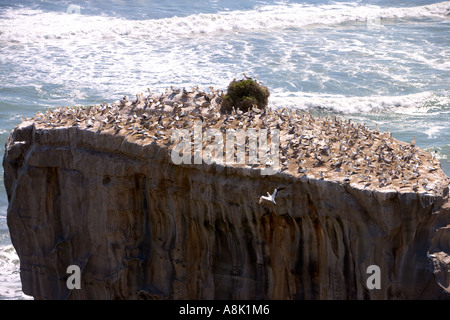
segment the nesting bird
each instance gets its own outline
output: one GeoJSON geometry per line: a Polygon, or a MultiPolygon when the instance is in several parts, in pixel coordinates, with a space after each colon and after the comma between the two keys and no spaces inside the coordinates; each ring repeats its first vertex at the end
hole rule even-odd
{"type": "MultiPolygon", "coordinates": [[[[149,95],[146,99],[142,93],[136,95],[136,100],[131,102],[127,95],[116,103],[74,108],[56,108],[45,113],[39,112],[32,119],[38,128],[43,127],[47,128],[76,126],[80,130],[90,130],[103,134],[115,134],[139,141],[142,145],[155,143],[169,150],[175,146],[171,139],[172,129],[192,129],[195,121],[200,121],[205,129],[216,129],[225,137],[227,130],[240,129],[249,133],[244,143],[247,158],[250,158],[249,149],[249,139],[259,139],[259,134],[250,135],[250,130],[264,130],[271,136],[278,129],[279,135],[280,166],[278,173],[310,178],[328,180],[346,184],[358,185],[362,188],[394,188],[398,190],[409,190],[431,192],[440,170],[436,155],[427,153],[416,146],[415,136],[409,144],[393,139],[391,132],[381,133],[377,123],[374,131],[364,124],[357,124],[339,117],[316,117],[309,113],[285,108],[268,108],[261,110],[254,106],[247,111],[233,109],[231,114],[220,113],[221,91],[210,87],[210,92],[204,93],[196,86],[190,92],[185,88],[168,88],[166,93],[157,94],[148,89],[149,95]]],[[[229,164],[251,170],[258,170],[274,165],[274,159],[266,156],[270,150],[258,150],[257,160],[248,165],[229,164]]],[[[272,195],[262,196],[260,200],[275,203],[276,189],[272,195]]]]}

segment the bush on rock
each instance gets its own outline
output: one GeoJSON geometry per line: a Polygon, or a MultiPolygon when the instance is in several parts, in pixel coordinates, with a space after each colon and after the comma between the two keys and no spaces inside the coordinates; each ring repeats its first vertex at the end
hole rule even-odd
{"type": "Polygon", "coordinates": [[[231,113],[233,106],[236,110],[238,109],[247,112],[253,105],[262,110],[264,110],[267,106],[270,93],[268,88],[259,84],[256,80],[246,77],[242,80],[234,80],[228,85],[227,92],[222,98],[221,109],[221,113],[231,113]]]}

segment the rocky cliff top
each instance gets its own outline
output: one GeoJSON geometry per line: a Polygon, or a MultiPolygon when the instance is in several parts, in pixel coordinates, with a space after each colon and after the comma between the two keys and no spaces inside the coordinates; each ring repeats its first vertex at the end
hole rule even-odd
{"type": "MultiPolygon", "coordinates": [[[[217,129],[225,135],[226,130],[241,129],[245,131],[266,129],[279,130],[280,144],[277,172],[299,177],[317,178],[351,184],[355,188],[402,192],[418,192],[432,195],[448,187],[448,178],[441,169],[439,161],[431,154],[416,146],[414,139],[409,144],[393,138],[390,132],[380,132],[378,126],[374,131],[365,125],[343,120],[338,117],[330,118],[315,117],[308,113],[289,109],[269,109],[262,111],[254,107],[248,112],[234,111],[230,114],[223,114],[219,111],[222,93],[213,89],[207,93],[193,87],[191,91],[172,88],[161,94],[154,94],[149,89],[149,95],[138,94],[134,101],[125,96],[119,103],[97,105],[85,107],[57,108],[36,114],[32,119],[26,119],[26,123],[31,120],[38,129],[44,129],[75,126],[79,128],[96,132],[122,136],[131,142],[135,142],[142,146],[154,143],[171,150],[177,142],[172,138],[173,131],[179,129],[193,130],[195,123],[201,122],[202,130],[217,129]]],[[[247,167],[257,171],[274,165],[261,157],[256,162],[241,164],[231,164],[235,167],[247,167]]],[[[210,141],[204,141],[202,146],[204,151],[210,141]]],[[[248,144],[246,144],[246,156],[248,157],[248,144]]]]}

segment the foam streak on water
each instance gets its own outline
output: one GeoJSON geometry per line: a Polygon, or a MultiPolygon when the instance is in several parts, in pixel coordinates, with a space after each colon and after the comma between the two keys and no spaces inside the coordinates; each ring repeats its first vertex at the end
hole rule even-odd
{"type": "Polygon", "coordinates": [[[3,246],[3,244],[0,248],[0,299],[22,299],[20,300],[28,299],[32,299],[32,297],[26,295],[22,292],[20,284],[19,265],[19,259],[15,250],[12,245],[3,246]]]}
{"type": "Polygon", "coordinates": [[[390,19],[423,18],[423,17],[442,18],[450,13],[450,1],[430,5],[401,8],[382,8],[378,6],[370,5],[357,6],[348,3],[329,5],[315,5],[299,4],[263,6],[255,10],[224,12],[213,14],[197,14],[184,17],[175,17],[160,19],[138,20],[139,21],[113,17],[80,15],[52,12],[45,12],[41,10],[29,9],[16,10],[8,9],[4,11],[4,21],[9,23],[2,26],[1,40],[22,42],[49,39],[56,39],[78,37],[90,37],[90,35],[113,38],[117,37],[128,36],[141,40],[145,38],[153,39],[191,34],[199,34],[221,32],[253,30],[297,28],[312,25],[333,25],[346,22],[365,22],[378,18],[385,20],[390,19]]]}

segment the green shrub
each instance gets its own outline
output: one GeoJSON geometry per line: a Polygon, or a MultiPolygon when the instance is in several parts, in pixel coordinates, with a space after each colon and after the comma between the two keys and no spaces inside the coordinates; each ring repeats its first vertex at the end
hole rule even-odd
{"type": "Polygon", "coordinates": [[[228,85],[227,92],[222,98],[221,109],[221,113],[231,113],[233,107],[241,110],[244,112],[248,111],[253,105],[264,111],[268,103],[268,99],[270,94],[268,88],[259,84],[258,82],[250,78],[247,77],[243,80],[234,80],[228,85]]]}

